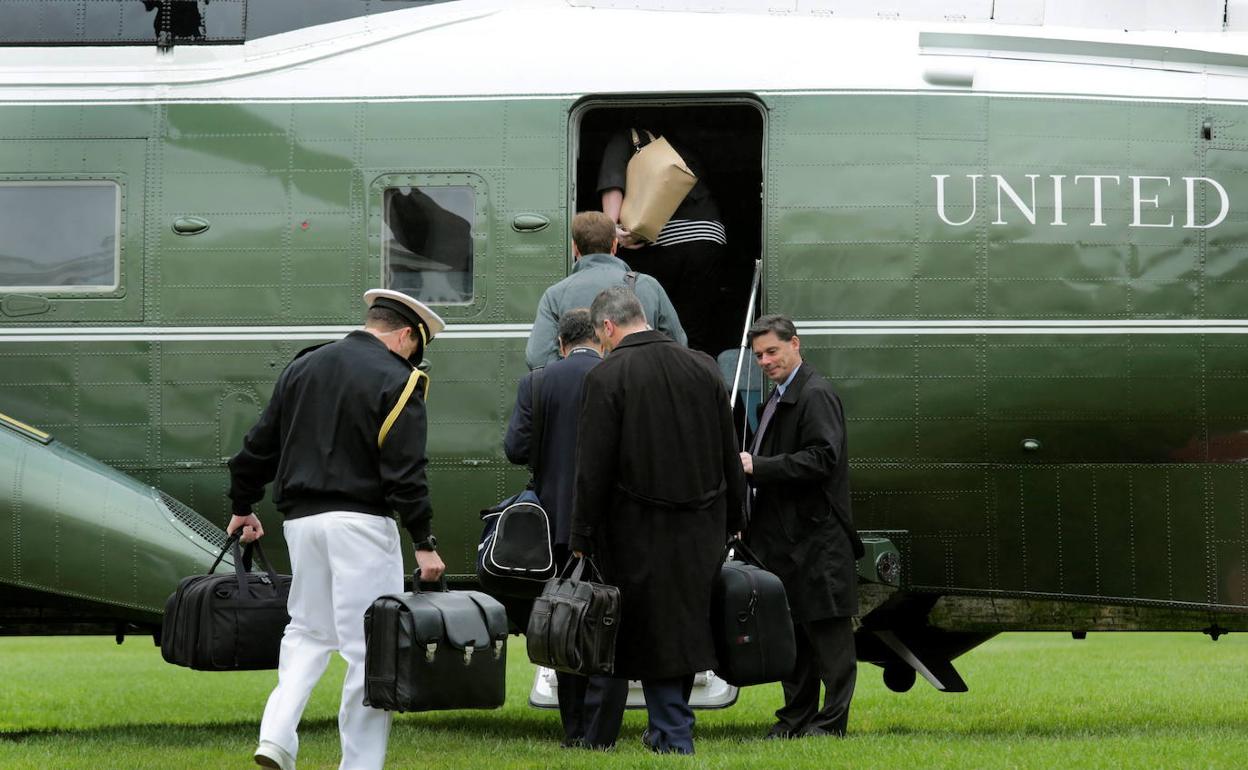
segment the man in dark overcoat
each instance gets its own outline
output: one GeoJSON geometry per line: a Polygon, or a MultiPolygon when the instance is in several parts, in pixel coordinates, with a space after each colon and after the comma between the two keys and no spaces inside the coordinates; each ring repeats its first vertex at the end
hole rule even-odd
{"type": "MultiPolygon", "coordinates": [[[[570,536],[578,422],[585,376],[602,362],[602,346],[591,323],[589,308],[573,308],[559,318],[558,337],[560,360],[526,374],[519,383],[516,402],[504,440],[505,454],[513,464],[530,464],[534,471],[534,490],[553,523],[553,557],[561,569],[571,556],[568,546],[570,536]],[[535,402],[533,382],[541,377],[535,402]],[[540,437],[534,435],[535,423],[539,424],[540,437]]],[[[564,672],[556,672],[560,717],[565,733],[563,746],[596,745],[614,741],[620,730],[620,721],[602,722],[602,709],[587,709],[586,704],[603,701],[627,703],[628,681],[599,676],[586,677],[564,672]]],[[[525,628],[533,601],[506,598],[504,603],[524,612],[519,627],[525,628]]]]}
{"type": "MultiPolygon", "coordinates": [[[[613,287],[600,293],[591,306],[592,320],[610,355],[587,375],[578,429],[577,469],[571,542],[574,552],[592,555],[607,582],[620,587],[621,607],[614,676],[642,680],[650,722],[643,740],[653,751],[692,753],[693,714],[688,704],[694,673],[716,667],[710,615],[712,585],[720,567],[727,535],[741,528],[744,481],[726,390],[715,362],[705,354],[686,349],[661,333],[648,330],[640,303],[628,287],[613,287]]],[[[624,708],[622,703],[602,707],[624,708]]]]}
{"type": "Polygon", "coordinates": [[[802,359],[795,325],[786,316],[762,316],[748,333],[757,362],[776,387],[763,407],[751,450],[740,455],[751,489],[746,503],[750,518],[745,540],[764,565],[783,581],[795,623],[798,660],[793,674],[782,682],[785,705],[776,712],[777,721],[767,737],[844,735],[856,677],[856,659],[852,623],[858,607],[855,559],[861,555],[862,543],[854,529],[851,516],[846,433],[842,404],[829,383],[802,359]],[[819,708],[820,680],[826,689],[823,708],[819,708]]]}

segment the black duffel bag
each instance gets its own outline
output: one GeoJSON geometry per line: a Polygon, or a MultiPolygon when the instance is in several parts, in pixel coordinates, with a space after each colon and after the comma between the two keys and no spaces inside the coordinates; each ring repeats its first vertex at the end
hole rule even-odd
{"type": "Polygon", "coordinates": [[[611,675],[614,670],[615,649],[620,619],[620,596],[618,587],[582,579],[587,562],[600,582],[602,578],[589,556],[577,559],[576,567],[566,566],[562,575],[547,582],[542,593],[534,602],[526,633],[527,649],[531,662],[563,672],[582,675],[611,675]]]}
{"type": "Polygon", "coordinates": [[[492,508],[480,511],[484,527],[477,555],[476,572],[481,588],[491,595],[532,599],[542,591],[546,582],[557,574],[552,548],[549,517],[532,489],[527,489],[492,508]]]}
{"type": "Polygon", "coordinates": [[[161,654],[167,662],[203,671],[227,671],[277,669],[283,631],[289,622],[287,607],[291,577],[277,574],[264,556],[258,539],[240,549],[241,526],[228,540],[207,574],[184,578],[166,602],[161,635],[161,654]],[[232,552],[234,572],[220,575],[213,574],[227,551],[232,552]],[[251,572],[252,553],[264,572],[251,572]]]}
{"type": "Polygon", "coordinates": [[[493,709],[505,704],[507,618],[502,605],[486,594],[474,591],[446,591],[444,580],[440,591],[422,591],[417,577],[416,592],[378,597],[364,615],[366,644],[364,704],[375,708],[403,712],[457,709],[493,709]]]}
{"type": "Polygon", "coordinates": [[[778,576],[765,570],[754,555],[737,539],[728,544],[735,557],[724,562],[715,581],[712,596],[712,624],[718,662],[715,673],[730,684],[738,687],[779,681],[791,675],[796,663],[795,631],[785,590],[778,576]]]}

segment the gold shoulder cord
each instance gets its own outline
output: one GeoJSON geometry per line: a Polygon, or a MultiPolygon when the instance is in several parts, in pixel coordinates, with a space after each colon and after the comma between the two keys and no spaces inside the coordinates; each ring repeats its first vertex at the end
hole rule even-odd
{"type": "Polygon", "coordinates": [[[427,398],[429,387],[429,378],[423,371],[414,368],[397,402],[385,419],[378,434],[378,447],[381,448],[389,432],[407,404],[412,394],[418,385],[422,385],[422,398],[427,398]]]}

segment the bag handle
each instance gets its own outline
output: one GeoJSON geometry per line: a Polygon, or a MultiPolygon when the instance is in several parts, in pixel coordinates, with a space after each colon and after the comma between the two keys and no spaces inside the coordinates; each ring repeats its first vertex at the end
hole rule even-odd
{"type": "Polygon", "coordinates": [[[229,534],[225,543],[216,557],[207,574],[211,575],[220,564],[225,554],[230,551],[233,545],[235,545],[241,536],[243,527],[239,527],[234,532],[229,534]]]}
{"type": "MultiPolygon", "coordinates": [[[[633,148],[635,153],[640,152],[642,147],[637,129],[635,127],[630,129],[633,148]]],[[[644,132],[648,138],[648,144],[656,141],[655,135],[648,129],[644,129],[644,132]]]]}
{"type": "MultiPolygon", "coordinates": [[[[378,434],[377,445],[380,450],[391,429],[408,402],[412,394],[422,377],[427,379],[427,375],[418,368],[414,367],[398,400],[385,419],[378,434]]],[[[427,396],[427,386],[424,391],[427,396]]]]}
{"type": "Polygon", "coordinates": [[[449,591],[446,578],[444,573],[436,582],[430,582],[422,581],[420,577],[421,570],[418,566],[413,572],[413,588],[412,593],[433,592],[444,593],[449,591]],[[436,586],[436,591],[422,591],[421,585],[432,586],[436,586]]]}
{"type": "Polygon", "coordinates": [[[728,542],[725,547],[723,559],[727,560],[729,551],[734,551],[737,555],[742,555],[746,558],[740,560],[765,570],[767,569],[760,559],[750,550],[740,538],[734,536],[728,542]]]}
{"type": "Polygon", "coordinates": [[[596,577],[599,582],[606,582],[591,556],[586,555],[579,558],[572,559],[568,561],[559,577],[560,580],[570,580],[580,582],[583,578],[587,562],[592,571],[591,574],[591,580],[596,577]]]}
{"type": "Polygon", "coordinates": [[[216,557],[207,574],[212,575],[220,564],[226,552],[231,552],[233,559],[236,579],[240,593],[246,591],[246,574],[252,572],[253,553],[256,561],[268,575],[274,595],[277,594],[279,577],[264,553],[259,540],[252,541],[241,548],[241,535],[244,528],[240,527],[227,537],[226,543],[216,557]]]}

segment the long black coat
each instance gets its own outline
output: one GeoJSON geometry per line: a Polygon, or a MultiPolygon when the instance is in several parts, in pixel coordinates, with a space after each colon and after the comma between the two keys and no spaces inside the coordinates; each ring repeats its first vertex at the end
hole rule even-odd
{"type": "Polygon", "coordinates": [[[577,473],[571,548],[592,553],[608,582],[620,588],[622,606],[615,667],[617,677],[657,679],[675,677],[713,668],[716,662],[710,624],[711,587],[721,564],[727,533],[740,529],[744,483],[725,385],[712,358],[684,348],[656,331],[629,334],[601,364],[588,373],[578,428],[577,473]]]}
{"type": "Polygon", "coordinates": [[[850,535],[838,519],[838,511],[852,527],[846,434],[842,404],[830,384],[807,363],[802,364],[781,398],[754,457],[751,481],[756,490],[746,541],[766,567],[782,579],[795,621],[854,616],[858,608],[856,571],[850,535]]]}

